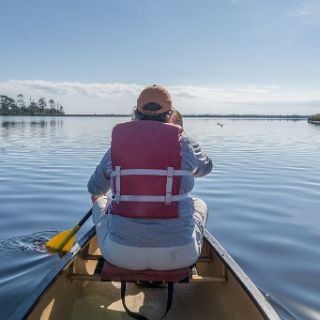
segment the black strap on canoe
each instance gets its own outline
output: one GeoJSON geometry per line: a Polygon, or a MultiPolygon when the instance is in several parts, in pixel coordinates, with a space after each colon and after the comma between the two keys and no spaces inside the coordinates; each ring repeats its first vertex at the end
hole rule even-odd
{"type": "MultiPolygon", "coordinates": [[[[132,317],[133,318],[140,320],[147,320],[149,319],[144,316],[139,314],[140,313],[133,312],[130,310],[128,308],[125,301],[126,289],[126,281],[121,281],[121,297],[123,306],[128,315],[132,317]]],[[[165,313],[161,318],[160,320],[163,320],[169,311],[172,305],[173,297],[173,292],[174,284],[173,282],[169,282],[168,285],[168,289],[167,304],[165,313]]]]}
{"type": "Polygon", "coordinates": [[[169,311],[172,305],[173,299],[173,294],[174,284],[173,282],[169,282],[168,285],[168,289],[167,304],[165,313],[160,320],[164,319],[167,314],[169,311]]]}

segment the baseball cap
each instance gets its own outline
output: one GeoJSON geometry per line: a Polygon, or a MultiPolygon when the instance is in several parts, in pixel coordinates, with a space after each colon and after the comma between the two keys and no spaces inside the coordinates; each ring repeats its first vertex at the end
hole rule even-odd
{"type": "Polygon", "coordinates": [[[143,89],[139,96],[137,100],[137,109],[144,114],[155,116],[171,110],[172,108],[172,101],[171,96],[167,89],[160,85],[154,84],[143,89]],[[150,106],[151,103],[153,108],[148,108],[148,104],[150,106]],[[158,105],[158,108],[153,106],[158,105]]]}

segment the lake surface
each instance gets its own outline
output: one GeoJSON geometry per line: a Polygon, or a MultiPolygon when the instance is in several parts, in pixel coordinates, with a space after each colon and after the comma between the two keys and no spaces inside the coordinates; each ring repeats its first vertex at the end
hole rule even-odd
{"type": "MultiPolygon", "coordinates": [[[[214,170],[209,176],[196,180],[196,185],[192,194],[205,200],[209,207],[210,215],[207,227],[275,306],[283,319],[320,319],[320,138],[320,126],[308,124],[306,120],[297,121],[271,120],[189,119],[184,120],[186,131],[198,142],[214,162],[214,170]],[[218,126],[217,122],[224,123],[223,127],[218,126]]],[[[73,227],[87,211],[91,203],[86,188],[88,179],[110,143],[111,129],[116,123],[126,121],[126,118],[82,117],[0,117],[0,315],[0,319],[7,319],[16,307],[37,285],[58,260],[57,255],[48,255],[43,249],[43,244],[57,232],[73,227]]],[[[91,221],[79,232],[80,236],[93,225],[91,221]]]]}

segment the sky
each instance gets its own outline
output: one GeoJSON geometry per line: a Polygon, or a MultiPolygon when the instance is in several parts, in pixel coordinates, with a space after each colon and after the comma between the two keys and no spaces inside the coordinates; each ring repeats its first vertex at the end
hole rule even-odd
{"type": "Polygon", "coordinates": [[[0,93],[15,98],[21,92],[28,101],[41,98],[54,99],[63,105],[66,113],[86,114],[91,113],[130,113],[140,92],[144,87],[155,83],[163,85],[171,92],[175,107],[184,114],[200,113],[221,114],[310,114],[320,112],[320,0],[100,0],[0,0],[0,93]]]}

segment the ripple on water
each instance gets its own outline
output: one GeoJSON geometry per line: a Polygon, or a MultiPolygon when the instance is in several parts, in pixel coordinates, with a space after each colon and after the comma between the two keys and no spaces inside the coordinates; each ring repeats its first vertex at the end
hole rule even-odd
{"type": "Polygon", "coordinates": [[[25,235],[4,240],[0,240],[0,252],[1,256],[15,255],[20,252],[30,252],[47,253],[45,245],[50,239],[58,233],[58,231],[41,231],[43,232],[32,233],[34,234],[25,235]]]}
{"type": "MultiPolygon", "coordinates": [[[[320,127],[311,126],[305,121],[295,122],[291,121],[245,120],[235,121],[223,118],[224,127],[216,126],[216,119],[188,119],[184,120],[186,132],[195,138],[215,163],[212,175],[197,180],[192,195],[205,199],[209,208],[208,228],[226,248],[252,279],[271,299],[285,320],[292,320],[288,314],[294,315],[295,319],[314,320],[319,319],[320,302],[318,298],[320,290],[319,251],[320,218],[319,214],[320,180],[318,173],[320,166],[320,146],[319,142],[320,127]],[[291,312],[281,312],[281,306],[291,312]]],[[[55,234],[51,231],[43,232],[43,230],[67,230],[83,217],[91,203],[86,190],[87,181],[109,144],[111,129],[115,123],[128,120],[125,118],[56,118],[0,117],[0,216],[1,239],[0,244],[0,294],[6,310],[0,308],[0,319],[7,319],[10,312],[36,285],[52,266],[58,257],[46,255],[40,247],[55,234]]]]}

